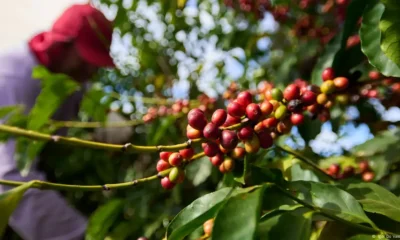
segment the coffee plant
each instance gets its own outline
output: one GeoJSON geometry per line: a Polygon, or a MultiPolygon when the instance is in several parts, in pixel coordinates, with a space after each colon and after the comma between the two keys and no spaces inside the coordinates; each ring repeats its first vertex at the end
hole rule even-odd
{"type": "Polygon", "coordinates": [[[16,160],[22,174],[28,173],[36,156],[40,156],[39,168],[46,173],[48,181],[19,182],[0,179],[0,184],[14,187],[0,196],[0,232],[7,239],[20,239],[7,225],[8,219],[26,191],[30,188],[58,190],[77,209],[89,218],[85,239],[230,239],[379,239],[400,237],[400,132],[395,118],[400,104],[400,29],[399,24],[400,0],[263,0],[145,1],[99,0],[92,3],[113,18],[115,23],[114,58],[118,68],[101,70],[94,78],[82,101],[77,119],[62,121],[51,117],[66,98],[82,88],[67,76],[53,73],[38,65],[32,76],[42,82],[43,89],[33,108],[25,115],[23,106],[5,106],[0,109],[0,135],[2,142],[14,138],[17,146],[16,160]]]}

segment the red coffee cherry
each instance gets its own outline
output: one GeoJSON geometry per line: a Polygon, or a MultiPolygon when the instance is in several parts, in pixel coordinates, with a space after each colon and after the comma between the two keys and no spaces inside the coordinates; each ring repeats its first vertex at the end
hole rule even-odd
{"type": "Polygon", "coordinates": [[[224,160],[224,154],[220,152],[219,151],[216,155],[210,158],[210,162],[213,163],[211,164],[217,167],[222,164],[222,163],[224,160]]]}
{"type": "Polygon", "coordinates": [[[316,100],[316,94],[313,92],[308,90],[304,92],[301,97],[301,100],[304,105],[304,106],[308,106],[314,104],[315,104],[316,100]]]}
{"type": "Polygon", "coordinates": [[[367,96],[370,98],[378,98],[379,93],[376,89],[372,89],[368,91],[367,96]]]}
{"type": "Polygon", "coordinates": [[[321,122],[325,122],[329,120],[330,118],[330,111],[328,109],[324,108],[323,108],[320,113],[319,112],[318,118],[321,122]]]}
{"type": "Polygon", "coordinates": [[[373,180],[375,176],[376,175],[372,172],[368,172],[370,171],[363,173],[362,176],[363,181],[369,182],[373,180]]]}
{"type": "Polygon", "coordinates": [[[171,182],[169,179],[169,177],[165,177],[161,179],[161,184],[164,189],[168,190],[172,189],[175,185],[175,183],[171,182]]]}
{"type": "Polygon", "coordinates": [[[284,98],[289,101],[292,100],[301,98],[300,97],[300,89],[297,85],[293,84],[289,84],[285,89],[283,93],[284,98]]]}
{"type": "Polygon", "coordinates": [[[369,74],[369,78],[372,80],[378,80],[381,76],[379,72],[377,71],[370,71],[369,74]]]}
{"type": "Polygon", "coordinates": [[[204,232],[206,235],[210,236],[212,232],[214,221],[214,219],[211,219],[207,220],[205,223],[204,221],[203,228],[204,232]]]}
{"type": "Polygon", "coordinates": [[[317,104],[315,104],[308,106],[307,109],[310,113],[315,114],[316,114],[320,111],[321,107],[321,106],[317,104]]]}
{"type": "Polygon", "coordinates": [[[237,135],[240,140],[244,140],[248,139],[252,136],[254,131],[252,127],[250,126],[246,126],[244,127],[239,130],[238,131],[237,135]]]}
{"type": "Polygon", "coordinates": [[[170,168],[171,166],[168,162],[161,159],[157,162],[156,170],[157,168],[157,172],[161,172],[170,168]]]}
{"type": "Polygon", "coordinates": [[[265,149],[270,148],[273,144],[273,140],[269,131],[262,131],[257,134],[259,139],[260,145],[260,147],[265,149]]]}
{"type": "Polygon", "coordinates": [[[159,158],[165,161],[168,161],[169,157],[172,153],[173,152],[160,152],[159,156],[161,157],[159,158]]]}
{"type": "Polygon", "coordinates": [[[245,141],[244,140],[245,151],[249,153],[253,153],[258,152],[258,151],[260,147],[260,142],[258,136],[257,137],[254,133],[253,136],[249,139],[245,141]]]}
{"type": "Polygon", "coordinates": [[[328,170],[330,174],[330,175],[335,176],[339,174],[341,167],[340,169],[340,165],[336,164],[332,164],[329,166],[329,170],[328,170]]]}
{"type": "Polygon", "coordinates": [[[263,123],[264,122],[258,122],[254,127],[254,132],[258,133],[262,131],[266,130],[266,128],[263,123]]]}
{"type": "Polygon", "coordinates": [[[187,149],[183,149],[179,151],[179,153],[182,157],[184,159],[189,160],[194,156],[194,152],[195,153],[193,148],[185,148],[187,149]]]}
{"type": "Polygon", "coordinates": [[[260,105],[260,109],[263,115],[265,116],[271,114],[273,110],[273,105],[268,101],[267,100],[263,101],[260,105]]]}
{"type": "Polygon", "coordinates": [[[338,77],[333,80],[335,87],[339,90],[343,90],[347,88],[349,84],[349,80],[347,78],[343,77],[338,77]]]}
{"type": "Polygon", "coordinates": [[[348,166],[344,168],[343,172],[344,178],[347,178],[353,176],[355,174],[355,170],[353,166],[348,166]]]}
{"type": "Polygon", "coordinates": [[[232,152],[231,156],[236,159],[239,159],[244,157],[246,152],[245,153],[245,149],[241,147],[236,147],[232,152]]]}
{"type": "Polygon", "coordinates": [[[228,114],[227,118],[225,122],[222,126],[225,127],[231,126],[233,125],[241,122],[241,119],[236,117],[234,117],[228,114]]]}
{"type": "Polygon", "coordinates": [[[226,158],[223,162],[219,167],[220,172],[225,174],[226,173],[230,172],[234,169],[235,163],[235,161],[234,160],[230,158],[226,158]]]}
{"type": "Polygon", "coordinates": [[[182,157],[179,153],[175,152],[171,154],[168,160],[169,164],[172,166],[179,166],[182,162],[183,161],[182,157]]]}
{"type": "Polygon", "coordinates": [[[258,104],[254,103],[251,103],[247,105],[246,110],[246,114],[249,120],[257,121],[262,115],[261,109],[260,108],[258,104]]]}
{"type": "Polygon", "coordinates": [[[304,115],[300,113],[293,113],[290,118],[292,124],[298,126],[296,125],[301,125],[304,121],[304,115]]]}
{"type": "Polygon", "coordinates": [[[221,143],[222,147],[223,147],[228,150],[232,150],[233,149],[237,146],[238,142],[238,138],[235,132],[230,130],[223,130],[221,136],[221,143]]]}
{"type": "Polygon", "coordinates": [[[278,121],[275,117],[271,117],[269,118],[268,118],[264,120],[263,121],[263,125],[267,128],[273,128],[277,126],[278,122],[278,121]]]}
{"type": "Polygon", "coordinates": [[[326,68],[322,73],[322,77],[323,81],[331,80],[334,79],[335,75],[333,68],[326,68]]]}
{"type": "Polygon", "coordinates": [[[247,107],[251,102],[252,104],[252,94],[248,91],[244,91],[240,93],[239,93],[236,99],[236,102],[240,104],[245,107],[247,107]]]}
{"type": "Polygon", "coordinates": [[[229,103],[227,107],[228,114],[234,117],[238,117],[239,118],[245,115],[245,107],[237,102],[233,101],[234,102],[229,103]]]}
{"type": "Polygon", "coordinates": [[[217,109],[213,114],[211,118],[211,122],[215,124],[216,126],[220,126],[224,124],[227,118],[227,112],[223,109],[217,109]]]}
{"type": "Polygon", "coordinates": [[[205,138],[215,140],[219,138],[221,133],[221,131],[218,126],[213,123],[209,122],[204,128],[203,131],[203,135],[205,138]]]}
{"type": "Polygon", "coordinates": [[[188,126],[187,124],[186,135],[189,139],[195,139],[200,138],[204,135],[202,135],[202,131],[192,128],[189,124],[188,126]]]}
{"type": "Polygon", "coordinates": [[[367,172],[370,168],[369,169],[369,164],[367,160],[364,160],[358,163],[360,173],[362,173],[367,172]]]}
{"type": "Polygon", "coordinates": [[[204,114],[204,112],[197,108],[190,110],[189,112],[187,116],[188,116],[188,122],[191,127],[198,130],[203,130],[203,129],[207,123],[207,120],[204,114]]]}
{"type": "Polygon", "coordinates": [[[204,152],[206,156],[211,157],[215,156],[219,151],[219,147],[216,143],[212,142],[206,142],[208,143],[203,143],[202,146],[204,152]]]}

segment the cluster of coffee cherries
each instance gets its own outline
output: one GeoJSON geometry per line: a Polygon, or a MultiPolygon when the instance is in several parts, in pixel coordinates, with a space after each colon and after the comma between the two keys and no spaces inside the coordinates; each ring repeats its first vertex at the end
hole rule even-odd
{"type": "MultiPolygon", "coordinates": [[[[162,105],[157,108],[153,106],[148,108],[147,113],[143,115],[142,119],[146,124],[154,120],[158,117],[163,117],[171,115],[176,116],[180,116],[182,113],[186,115],[193,104],[190,104],[189,100],[179,99],[169,106],[162,105]]],[[[209,112],[213,110],[216,100],[215,98],[211,98],[204,94],[200,94],[197,99],[199,103],[197,104],[198,108],[205,112],[209,112]]]]}
{"type": "Polygon", "coordinates": [[[287,15],[289,11],[289,10],[288,6],[272,6],[269,0],[224,0],[225,5],[240,11],[244,13],[248,13],[253,14],[256,18],[260,19],[263,18],[265,10],[266,11],[270,11],[271,13],[277,21],[283,21],[287,19],[287,15]]]}
{"type": "Polygon", "coordinates": [[[361,176],[361,179],[366,182],[369,182],[373,180],[375,176],[374,172],[371,169],[367,160],[363,160],[358,163],[358,168],[357,172],[356,169],[352,166],[347,166],[342,169],[340,165],[338,164],[332,164],[328,167],[330,168],[325,169],[325,172],[336,179],[344,179],[355,176],[361,176]]]}

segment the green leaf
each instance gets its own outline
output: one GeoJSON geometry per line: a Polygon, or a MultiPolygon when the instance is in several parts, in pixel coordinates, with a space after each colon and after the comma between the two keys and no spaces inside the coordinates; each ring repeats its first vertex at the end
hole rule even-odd
{"type": "Polygon", "coordinates": [[[0,207],[1,211],[0,218],[0,236],[2,236],[7,226],[9,217],[10,217],[18,205],[24,194],[33,184],[33,182],[29,182],[22,185],[5,192],[0,195],[0,207]]]}
{"type": "Polygon", "coordinates": [[[315,207],[324,213],[335,216],[350,222],[359,223],[368,223],[372,226],[375,227],[374,223],[370,220],[364,212],[362,208],[355,198],[348,193],[332,185],[322,183],[312,182],[299,181],[295,182],[289,182],[288,187],[290,192],[299,199],[315,207]]]}
{"type": "Polygon", "coordinates": [[[187,166],[185,172],[186,170],[186,175],[189,180],[191,180],[193,185],[197,186],[201,184],[206,181],[211,174],[212,172],[212,167],[213,167],[208,157],[202,157],[202,158],[195,161],[187,166]]]}
{"type": "Polygon", "coordinates": [[[20,111],[23,107],[24,106],[18,105],[12,105],[10,106],[5,106],[1,108],[0,109],[0,119],[5,117],[14,112],[20,111]]]}
{"type": "Polygon", "coordinates": [[[381,18],[380,21],[379,27],[381,31],[381,48],[385,55],[391,60],[399,67],[400,65],[400,42],[399,38],[400,34],[400,26],[399,28],[400,21],[398,17],[400,6],[400,2],[396,0],[387,0],[381,1],[385,5],[385,9],[381,18]]]}
{"type": "Polygon", "coordinates": [[[112,199],[105,204],[101,206],[90,216],[86,233],[85,238],[87,240],[91,240],[104,239],[106,236],[110,227],[114,224],[115,221],[122,212],[124,204],[124,201],[120,199],[112,199]]]}
{"type": "Polygon", "coordinates": [[[246,155],[243,162],[243,170],[240,174],[235,176],[234,179],[236,181],[242,184],[245,184],[245,180],[246,176],[248,173],[249,169],[248,164],[249,164],[248,155],[246,155]]]}
{"type": "MultiPolygon", "coordinates": [[[[382,238],[377,238],[376,235],[370,235],[362,234],[358,234],[360,235],[356,235],[348,239],[351,240],[371,240],[380,239],[382,238]]],[[[382,234],[381,236],[383,236],[382,234]]],[[[383,239],[385,239],[384,237],[383,239]]]]}
{"type": "Polygon", "coordinates": [[[400,198],[399,198],[389,191],[382,187],[373,183],[354,183],[350,184],[346,187],[346,191],[350,193],[362,206],[365,211],[369,212],[382,214],[396,221],[400,222],[400,198]]]}
{"type": "MultiPolygon", "coordinates": [[[[304,123],[298,126],[297,127],[299,132],[301,136],[307,144],[310,140],[311,140],[315,139],[317,135],[321,132],[321,128],[322,124],[320,121],[316,120],[312,120],[310,117],[306,116],[305,115],[304,123]]],[[[321,77],[322,71],[319,76],[320,79],[321,77]]]]}
{"type": "Polygon", "coordinates": [[[81,103],[80,111],[82,111],[86,114],[94,121],[105,122],[107,115],[107,106],[101,102],[101,101],[105,95],[104,91],[100,89],[95,88],[91,88],[84,96],[81,103]]]}
{"type": "Polygon", "coordinates": [[[398,130],[389,130],[387,131],[383,131],[378,134],[373,138],[369,140],[364,143],[357,146],[352,149],[352,153],[358,156],[366,157],[370,156],[390,150],[390,147],[395,145],[399,145],[400,137],[400,131],[398,130]]]}
{"type": "Polygon", "coordinates": [[[261,188],[249,193],[243,193],[231,198],[227,202],[218,213],[215,219],[212,235],[213,239],[246,240],[254,239],[260,217],[260,210],[264,188],[264,187],[261,188]]]}
{"type": "Polygon", "coordinates": [[[275,216],[260,223],[258,227],[258,239],[262,240],[266,240],[271,239],[271,240],[280,239],[288,239],[305,240],[309,240],[311,235],[311,224],[312,222],[311,215],[302,216],[294,215],[290,212],[287,212],[280,215],[275,216]]]}
{"type": "Polygon", "coordinates": [[[360,33],[361,47],[363,52],[368,58],[370,64],[378,69],[383,75],[388,76],[400,77],[400,68],[391,60],[385,55],[380,46],[381,36],[381,32],[379,28],[379,22],[384,11],[385,7],[381,2],[376,4],[369,4],[365,10],[363,15],[361,28],[360,29],[360,33]]]}
{"type": "Polygon", "coordinates": [[[318,182],[320,181],[318,176],[312,170],[307,168],[305,165],[306,164],[298,163],[293,165],[289,168],[289,169],[291,177],[291,181],[297,181],[301,180],[306,181],[311,181],[318,182]]]}

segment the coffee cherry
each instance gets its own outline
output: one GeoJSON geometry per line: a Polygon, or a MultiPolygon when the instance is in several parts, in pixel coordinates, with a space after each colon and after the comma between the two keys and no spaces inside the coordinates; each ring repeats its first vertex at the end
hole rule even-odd
{"type": "Polygon", "coordinates": [[[203,131],[203,135],[205,138],[215,140],[219,138],[221,133],[221,131],[218,126],[213,123],[209,122],[204,128],[203,131]]]}
{"type": "Polygon", "coordinates": [[[236,99],[237,103],[241,104],[242,106],[246,108],[251,102],[252,104],[252,94],[248,91],[244,91],[240,93],[239,93],[236,99]]]}
{"type": "Polygon", "coordinates": [[[308,106],[307,109],[310,113],[315,114],[316,114],[320,111],[321,107],[321,106],[317,104],[315,104],[308,106]]]}
{"type": "Polygon", "coordinates": [[[333,105],[334,104],[333,101],[329,100],[325,103],[324,107],[328,109],[330,109],[333,105]]]}
{"type": "Polygon", "coordinates": [[[285,117],[287,112],[287,107],[284,105],[280,105],[282,106],[279,106],[276,110],[274,115],[276,119],[281,119],[285,117]]]}
{"type": "Polygon", "coordinates": [[[210,158],[210,162],[213,163],[211,164],[218,167],[224,160],[224,154],[220,152],[218,153],[214,156],[210,158]]]}
{"type": "Polygon", "coordinates": [[[169,177],[165,177],[161,179],[161,184],[164,189],[168,190],[172,189],[175,185],[175,183],[171,182],[169,179],[169,177]]]}
{"type": "Polygon", "coordinates": [[[338,175],[338,172],[339,174],[341,167],[340,169],[340,165],[336,164],[332,164],[329,166],[329,170],[328,170],[332,176],[334,176],[338,175]]]}
{"type": "Polygon", "coordinates": [[[221,145],[226,149],[231,150],[235,148],[237,146],[238,142],[238,138],[235,132],[230,130],[223,130],[221,136],[221,145]]]}
{"type": "Polygon", "coordinates": [[[225,174],[226,173],[231,172],[234,168],[235,164],[234,160],[230,158],[226,158],[223,162],[219,167],[220,172],[225,174]]]}
{"type": "Polygon", "coordinates": [[[377,80],[381,77],[379,72],[377,71],[370,71],[369,74],[369,78],[372,80],[377,80]]]}
{"type": "Polygon", "coordinates": [[[294,99],[294,100],[289,101],[287,105],[287,109],[291,112],[293,112],[298,113],[303,111],[303,106],[302,101],[298,99],[294,99]]]}
{"type": "Polygon", "coordinates": [[[189,112],[187,116],[188,116],[188,122],[191,127],[198,130],[203,130],[203,129],[207,123],[207,120],[204,114],[204,112],[197,108],[190,110],[189,112]]]}
{"type": "Polygon", "coordinates": [[[156,170],[157,168],[157,172],[161,172],[170,168],[171,166],[168,162],[161,159],[157,162],[156,170]]]}
{"type": "Polygon", "coordinates": [[[187,138],[191,139],[195,139],[200,138],[203,136],[202,133],[202,131],[192,128],[190,125],[187,125],[186,134],[187,138]]]}
{"type": "Polygon", "coordinates": [[[270,100],[270,102],[273,106],[273,111],[274,111],[281,105],[280,102],[279,102],[276,100],[270,100]]]}
{"type": "Polygon", "coordinates": [[[269,118],[268,118],[264,120],[262,121],[264,122],[262,122],[265,127],[268,128],[273,128],[277,126],[278,122],[278,121],[275,117],[271,117],[269,118]]]}
{"type": "Polygon", "coordinates": [[[182,157],[182,158],[186,160],[190,160],[194,155],[194,149],[192,148],[185,148],[187,149],[183,149],[179,151],[179,153],[182,157]]]}
{"type": "Polygon", "coordinates": [[[254,103],[251,103],[247,105],[246,110],[246,115],[250,120],[257,121],[262,115],[261,109],[260,108],[258,104],[254,103]]]}
{"type": "Polygon", "coordinates": [[[273,140],[269,131],[262,131],[257,134],[259,139],[260,145],[260,147],[265,149],[270,148],[273,144],[273,140]]]}
{"type": "Polygon", "coordinates": [[[258,136],[257,137],[254,133],[253,136],[249,139],[245,141],[244,140],[245,151],[248,153],[253,153],[258,152],[258,151],[260,147],[260,142],[258,136]]]}
{"type": "Polygon", "coordinates": [[[277,101],[281,101],[283,98],[283,94],[281,90],[277,88],[273,88],[271,91],[272,100],[273,99],[277,101]]]}
{"type": "Polygon", "coordinates": [[[333,81],[336,88],[336,89],[341,90],[343,90],[347,88],[349,84],[349,80],[347,78],[343,77],[338,77],[333,80],[333,81]]]}
{"type": "Polygon", "coordinates": [[[205,223],[204,221],[203,228],[204,232],[206,235],[210,236],[212,232],[214,221],[214,219],[211,219],[207,220],[205,223]]]}
{"type": "Polygon", "coordinates": [[[227,112],[223,109],[217,109],[213,114],[211,118],[211,122],[215,124],[216,126],[220,126],[224,124],[227,118],[227,112]]]}
{"type": "Polygon", "coordinates": [[[282,134],[286,134],[290,132],[292,127],[292,123],[290,121],[286,120],[282,121],[280,121],[277,125],[277,131],[282,134]]]}
{"type": "Polygon", "coordinates": [[[160,152],[159,156],[161,157],[159,158],[165,161],[168,161],[169,157],[172,153],[173,152],[160,152]]]}
{"type": "Polygon", "coordinates": [[[307,87],[307,91],[310,91],[316,94],[316,95],[320,93],[321,93],[320,87],[314,84],[309,85],[307,87]]]}
{"type": "Polygon", "coordinates": [[[172,168],[170,172],[168,177],[171,182],[176,183],[178,182],[179,178],[183,172],[183,170],[177,167],[173,167],[175,168],[172,168]]]}
{"type": "Polygon", "coordinates": [[[317,102],[318,104],[323,105],[327,103],[329,99],[328,100],[328,96],[324,93],[322,93],[318,95],[317,98],[317,102]]]}
{"type": "Polygon", "coordinates": [[[262,122],[258,122],[254,127],[254,132],[258,133],[262,131],[266,130],[266,128],[263,124],[262,122]]]}
{"type": "Polygon", "coordinates": [[[234,117],[228,114],[227,117],[226,121],[225,122],[222,126],[227,127],[235,124],[240,123],[241,119],[236,117],[234,117]]]}
{"type": "Polygon", "coordinates": [[[299,113],[293,113],[290,118],[292,124],[298,126],[296,125],[301,125],[304,121],[304,115],[299,113]]]}
{"type": "Polygon", "coordinates": [[[368,91],[367,96],[370,98],[377,98],[379,94],[379,93],[376,89],[372,89],[368,91]]]}
{"type": "Polygon", "coordinates": [[[240,140],[244,140],[248,139],[252,136],[254,131],[252,127],[250,126],[246,126],[244,127],[239,130],[238,131],[237,135],[240,140]]]}
{"type": "Polygon", "coordinates": [[[236,101],[232,101],[234,102],[229,103],[227,107],[227,110],[228,114],[234,117],[238,117],[239,118],[245,115],[245,107],[237,102],[236,101]]]}
{"type": "Polygon", "coordinates": [[[175,152],[171,154],[168,160],[169,164],[172,166],[179,166],[182,162],[182,157],[179,153],[175,152]]]}
{"type": "Polygon", "coordinates": [[[363,181],[369,182],[373,180],[375,176],[376,175],[372,172],[366,172],[362,174],[362,177],[363,181]]]}
{"type": "Polygon", "coordinates": [[[208,143],[203,143],[202,146],[204,152],[206,156],[211,157],[215,156],[219,151],[219,147],[216,143],[212,142],[206,142],[208,143]]]}
{"type": "Polygon", "coordinates": [[[349,95],[347,94],[338,94],[335,99],[336,101],[337,102],[342,105],[347,105],[349,103],[350,99],[349,95]]]}
{"type": "Polygon", "coordinates": [[[263,115],[265,116],[271,114],[273,110],[273,105],[268,101],[267,100],[263,101],[260,105],[260,107],[262,114],[263,115]]]}
{"type": "Polygon", "coordinates": [[[325,122],[329,120],[330,118],[330,111],[328,109],[324,108],[323,108],[320,113],[319,112],[318,118],[321,122],[325,122]]]}
{"type": "Polygon", "coordinates": [[[274,99],[272,95],[272,89],[270,89],[266,91],[264,95],[264,99],[268,101],[273,100],[274,99]]]}
{"type": "Polygon", "coordinates": [[[300,89],[297,85],[293,84],[289,84],[285,89],[283,93],[284,98],[289,101],[292,100],[300,98],[300,89]]]}
{"type": "Polygon", "coordinates": [[[322,73],[322,77],[323,81],[331,80],[334,79],[335,75],[333,68],[326,68],[322,73]]]}
{"type": "Polygon", "coordinates": [[[335,86],[333,80],[328,80],[322,83],[320,88],[322,93],[330,94],[334,92],[335,90],[335,86]]]}
{"type": "Polygon", "coordinates": [[[239,159],[244,157],[246,152],[244,148],[240,147],[236,147],[232,152],[231,156],[235,159],[239,159]]]}
{"type": "Polygon", "coordinates": [[[343,173],[344,177],[346,178],[350,177],[354,175],[355,171],[354,167],[350,166],[348,166],[344,168],[343,173]]]}
{"type": "Polygon", "coordinates": [[[367,160],[362,160],[364,161],[359,162],[359,165],[358,163],[360,173],[363,173],[369,170],[369,164],[367,160]]]}
{"type": "Polygon", "coordinates": [[[316,101],[316,94],[313,92],[308,90],[304,92],[301,97],[301,101],[303,102],[304,106],[308,106],[314,104],[316,101]]]}

